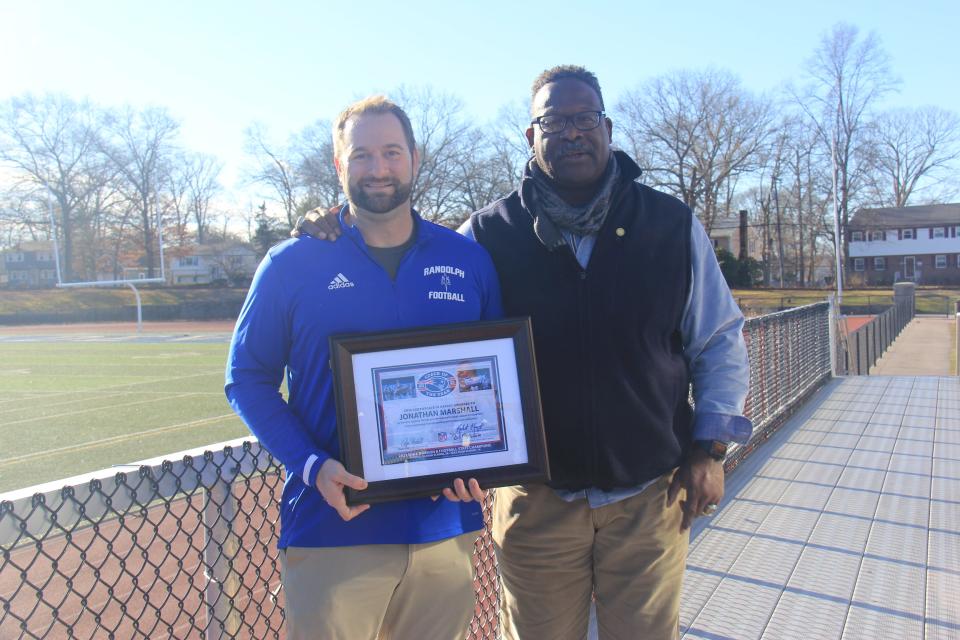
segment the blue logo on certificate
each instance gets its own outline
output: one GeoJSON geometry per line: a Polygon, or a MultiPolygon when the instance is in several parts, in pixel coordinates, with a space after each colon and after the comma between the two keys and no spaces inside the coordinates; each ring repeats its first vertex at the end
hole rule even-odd
{"type": "Polygon", "coordinates": [[[457,378],[446,371],[436,370],[424,374],[417,380],[417,388],[420,393],[429,397],[441,397],[450,394],[457,386],[457,378]]]}

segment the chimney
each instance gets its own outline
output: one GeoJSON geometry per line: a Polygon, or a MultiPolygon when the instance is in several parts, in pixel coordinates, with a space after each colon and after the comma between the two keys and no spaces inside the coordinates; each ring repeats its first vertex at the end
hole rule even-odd
{"type": "Polygon", "coordinates": [[[747,210],[743,209],[739,211],[739,251],[738,260],[745,260],[748,256],[748,235],[747,214],[747,210]]]}

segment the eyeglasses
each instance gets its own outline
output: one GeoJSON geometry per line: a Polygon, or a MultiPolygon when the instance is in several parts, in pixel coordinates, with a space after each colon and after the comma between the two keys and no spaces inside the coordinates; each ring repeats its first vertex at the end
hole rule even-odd
{"type": "Polygon", "coordinates": [[[582,111],[571,116],[555,115],[551,115],[539,116],[532,121],[531,125],[535,124],[539,125],[543,133],[551,134],[564,131],[571,122],[576,129],[580,131],[588,131],[598,127],[605,112],[601,111],[582,111]]]}

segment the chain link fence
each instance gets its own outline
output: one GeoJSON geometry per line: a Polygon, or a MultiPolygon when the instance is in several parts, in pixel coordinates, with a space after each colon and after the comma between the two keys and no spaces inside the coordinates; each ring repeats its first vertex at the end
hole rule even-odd
{"type": "MultiPolygon", "coordinates": [[[[0,603],[0,638],[281,638],[283,625],[283,598],[276,547],[282,476],[278,462],[255,441],[239,440],[219,444],[216,451],[198,450],[179,455],[177,460],[155,459],[125,470],[112,469],[90,474],[64,487],[62,481],[0,495],[0,603]]],[[[726,466],[731,469],[778,426],[791,411],[830,376],[831,333],[829,305],[822,303],[751,319],[744,325],[752,376],[746,412],[757,428],[750,444],[733,450],[726,466]]],[[[485,529],[475,545],[477,603],[466,637],[470,640],[498,638],[499,582],[489,531],[485,529]]],[[[484,504],[486,522],[490,521],[491,496],[484,504]]]]}

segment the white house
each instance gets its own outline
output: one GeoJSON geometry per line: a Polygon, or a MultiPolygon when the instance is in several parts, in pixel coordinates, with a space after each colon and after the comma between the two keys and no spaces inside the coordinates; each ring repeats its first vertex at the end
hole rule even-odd
{"type": "Polygon", "coordinates": [[[177,252],[179,256],[172,258],[168,273],[169,282],[174,285],[207,284],[219,282],[228,282],[235,285],[249,282],[256,269],[258,261],[255,250],[249,245],[244,243],[222,243],[216,244],[188,246],[177,252]]]}
{"type": "Polygon", "coordinates": [[[849,259],[846,269],[846,282],[855,285],[889,285],[897,281],[913,281],[921,284],[960,285],[960,204],[939,204],[894,208],[861,209],[856,212],[848,225],[849,259]]]}
{"type": "Polygon", "coordinates": [[[10,288],[47,288],[55,286],[57,282],[53,243],[48,241],[30,241],[23,242],[12,248],[1,252],[3,265],[3,273],[0,277],[0,284],[10,288]]]}

